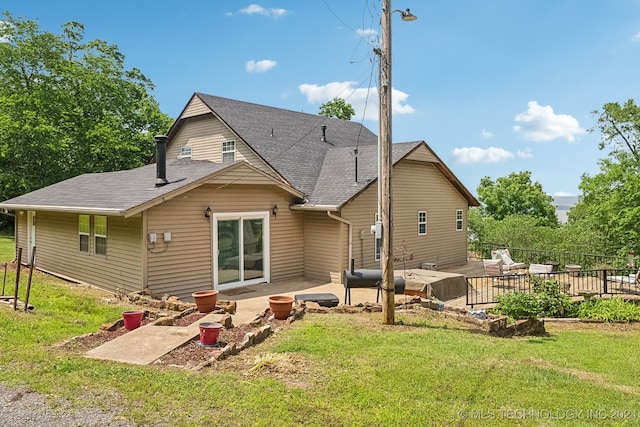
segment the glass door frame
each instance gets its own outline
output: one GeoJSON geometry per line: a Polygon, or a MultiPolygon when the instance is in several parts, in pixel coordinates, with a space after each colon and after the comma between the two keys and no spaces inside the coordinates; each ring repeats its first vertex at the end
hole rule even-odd
{"type": "Polygon", "coordinates": [[[267,211],[260,211],[256,212],[227,212],[213,213],[211,217],[212,257],[212,268],[213,285],[214,289],[221,290],[231,289],[261,283],[270,282],[270,213],[267,211]],[[247,280],[243,280],[244,265],[243,260],[244,255],[242,249],[240,252],[239,270],[241,275],[240,280],[234,282],[219,284],[219,265],[218,228],[218,221],[233,220],[238,220],[240,225],[239,236],[243,237],[242,229],[244,220],[250,220],[252,219],[261,219],[263,222],[263,234],[262,238],[263,242],[263,277],[247,280]]]}

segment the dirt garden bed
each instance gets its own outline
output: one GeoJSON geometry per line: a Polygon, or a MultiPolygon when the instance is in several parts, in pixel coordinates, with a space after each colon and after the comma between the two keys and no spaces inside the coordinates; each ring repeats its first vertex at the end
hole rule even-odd
{"type": "MultiPolygon", "coordinates": [[[[219,336],[215,347],[205,347],[200,345],[199,337],[195,337],[184,344],[159,358],[154,365],[193,368],[211,360],[217,354],[228,344],[233,343],[241,344],[246,338],[248,333],[256,334],[265,326],[270,326],[272,331],[285,325],[287,321],[270,318],[268,310],[261,316],[257,316],[253,324],[235,325],[222,329],[219,336]]],[[[73,338],[62,343],[58,346],[60,350],[79,354],[84,353],[129,332],[123,326],[108,328],[104,329],[73,338]]],[[[172,327],[184,327],[197,322],[209,313],[194,312],[174,319],[172,327]]],[[[141,323],[141,327],[157,321],[146,316],[141,323]]]]}

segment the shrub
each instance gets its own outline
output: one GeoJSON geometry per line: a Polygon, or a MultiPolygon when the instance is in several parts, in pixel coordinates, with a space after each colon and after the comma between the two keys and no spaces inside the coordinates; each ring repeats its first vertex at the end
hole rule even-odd
{"type": "Polygon", "coordinates": [[[566,317],[575,313],[575,307],[568,295],[564,294],[560,292],[560,283],[554,279],[542,279],[534,276],[530,276],[533,292],[529,293],[515,292],[498,296],[497,299],[498,305],[495,311],[515,319],[520,319],[544,317],[566,317]]]}
{"type": "Polygon", "coordinates": [[[640,306],[633,303],[625,301],[620,298],[612,298],[610,299],[592,299],[581,304],[577,307],[576,316],[580,318],[600,320],[608,322],[623,321],[640,321],[640,306]]]}

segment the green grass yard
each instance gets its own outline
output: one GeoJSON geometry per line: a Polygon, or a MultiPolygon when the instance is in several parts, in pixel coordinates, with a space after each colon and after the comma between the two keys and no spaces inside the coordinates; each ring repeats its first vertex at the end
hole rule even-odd
{"type": "MultiPolygon", "coordinates": [[[[97,331],[102,323],[117,319],[128,307],[104,293],[69,283],[35,272],[30,301],[36,308],[30,313],[15,312],[8,306],[0,304],[0,382],[9,385],[20,385],[54,398],[63,398],[80,408],[85,405],[122,411],[124,416],[139,425],[336,426],[541,426],[640,425],[640,367],[637,356],[640,328],[638,324],[594,324],[548,325],[549,336],[506,339],[493,337],[435,313],[426,314],[396,313],[397,326],[381,325],[381,314],[348,315],[332,314],[308,315],[257,346],[199,372],[159,366],[135,366],[85,358],[82,354],[63,350],[57,343],[74,336],[97,331]]],[[[9,272],[7,293],[13,293],[14,275],[9,272]]]]}
{"type": "Polygon", "coordinates": [[[8,261],[12,261],[15,257],[14,246],[14,240],[13,236],[0,235],[0,265],[8,261]]]}

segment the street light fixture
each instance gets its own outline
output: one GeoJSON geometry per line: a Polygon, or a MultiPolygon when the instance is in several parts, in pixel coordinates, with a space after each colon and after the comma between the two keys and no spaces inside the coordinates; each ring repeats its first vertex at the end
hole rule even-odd
{"type": "MultiPolygon", "coordinates": [[[[379,167],[378,183],[379,187],[379,199],[378,206],[382,228],[381,266],[382,274],[382,298],[383,320],[384,324],[395,324],[394,311],[395,307],[394,292],[393,226],[392,213],[393,206],[392,197],[392,128],[391,124],[392,108],[391,51],[391,0],[383,0],[381,24],[382,30],[382,51],[376,51],[379,55],[380,76],[379,89],[379,118],[380,124],[379,151],[378,155],[379,167]]],[[[418,18],[407,9],[403,11],[397,9],[392,12],[399,12],[404,21],[413,21],[418,18]]]]}

